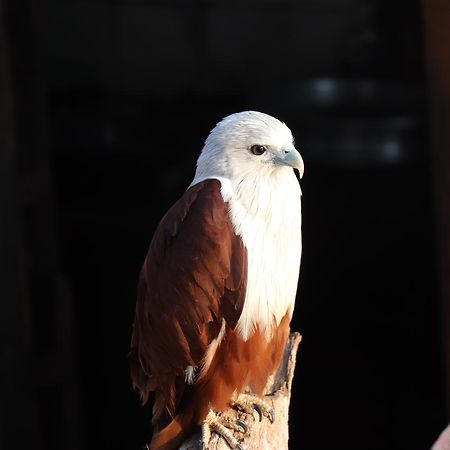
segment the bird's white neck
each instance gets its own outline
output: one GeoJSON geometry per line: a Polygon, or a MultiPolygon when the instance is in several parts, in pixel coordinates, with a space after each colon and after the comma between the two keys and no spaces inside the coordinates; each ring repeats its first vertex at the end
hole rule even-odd
{"type": "Polygon", "coordinates": [[[278,325],[286,313],[292,315],[295,301],[299,272],[301,252],[301,189],[292,169],[283,168],[276,173],[269,173],[262,177],[260,172],[256,177],[247,176],[238,181],[217,177],[221,183],[221,191],[223,199],[230,204],[230,217],[237,235],[241,236],[248,253],[248,273],[246,297],[242,313],[237,325],[238,331],[244,340],[248,339],[257,326],[270,339],[274,326],[278,325]]]}

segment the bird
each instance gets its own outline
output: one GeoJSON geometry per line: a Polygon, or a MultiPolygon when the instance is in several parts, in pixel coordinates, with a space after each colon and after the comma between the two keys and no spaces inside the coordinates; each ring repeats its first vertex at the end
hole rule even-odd
{"type": "MultiPolygon", "coordinates": [[[[298,283],[302,248],[301,179],[304,171],[303,158],[295,147],[292,132],[285,123],[265,113],[254,111],[243,111],[226,116],[211,130],[198,157],[194,179],[184,193],[164,215],[155,231],[139,275],[136,305],[129,357],[132,383],[144,403],[153,398],[152,420],[153,436],[147,447],[151,450],[170,450],[178,448],[186,438],[198,428],[203,426],[204,434],[237,426],[221,422],[220,412],[240,401],[263,412],[270,419],[272,414],[262,398],[264,388],[269,378],[278,369],[289,336],[298,283]]],[[[231,448],[242,448],[233,437],[227,436],[231,448]]]]}

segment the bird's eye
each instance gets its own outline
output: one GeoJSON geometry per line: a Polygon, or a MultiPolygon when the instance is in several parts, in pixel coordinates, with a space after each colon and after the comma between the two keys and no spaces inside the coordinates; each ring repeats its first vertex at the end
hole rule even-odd
{"type": "Polygon", "coordinates": [[[251,153],[257,156],[259,156],[263,154],[266,150],[266,147],[262,145],[252,145],[250,149],[251,153]]]}

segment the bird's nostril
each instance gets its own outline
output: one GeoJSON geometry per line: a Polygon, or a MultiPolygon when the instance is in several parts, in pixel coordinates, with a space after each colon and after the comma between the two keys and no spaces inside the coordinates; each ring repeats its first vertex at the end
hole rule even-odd
{"type": "Polygon", "coordinates": [[[284,154],[288,154],[289,152],[289,150],[284,150],[284,154]]]}

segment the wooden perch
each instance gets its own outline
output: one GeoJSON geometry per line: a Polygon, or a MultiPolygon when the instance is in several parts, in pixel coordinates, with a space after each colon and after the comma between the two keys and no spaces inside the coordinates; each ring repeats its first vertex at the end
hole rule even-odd
{"type": "MultiPolygon", "coordinates": [[[[292,383],[296,361],[296,355],[302,336],[298,333],[292,333],[286,347],[282,363],[277,373],[269,382],[265,389],[266,395],[263,399],[271,405],[275,412],[275,420],[272,425],[266,417],[260,422],[255,413],[255,421],[241,412],[231,409],[226,410],[223,415],[231,418],[245,420],[248,426],[248,434],[234,432],[235,436],[246,450],[256,450],[267,449],[288,450],[288,429],[289,407],[292,383]]],[[[229,445],[214,432],[206,446],[207,450],[230,450],[229,445]]],[[[181,446],[179,450],[202,450],[201,436],[199,432],[190,438],[181,446]]]]}

